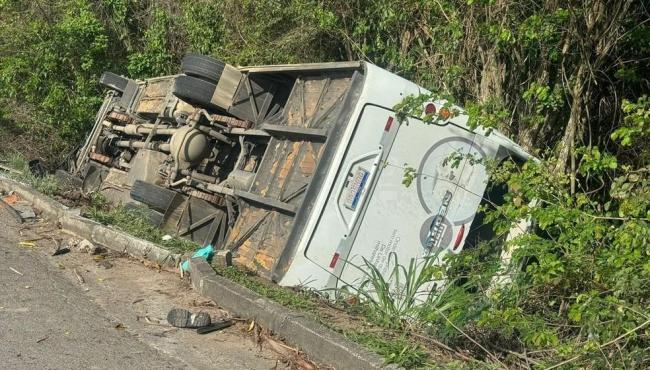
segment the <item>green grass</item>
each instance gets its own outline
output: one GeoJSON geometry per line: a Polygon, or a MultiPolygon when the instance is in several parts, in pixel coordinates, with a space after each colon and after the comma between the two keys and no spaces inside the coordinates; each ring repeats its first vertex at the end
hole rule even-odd
{"type": "Polygon", "coordinates": [[[182,253],[192,251],[200,247],[199,244],[192,241],[173,236],[172,239],[166,241],[162,239],[167,233],[151,223],[148,216],[148,212],[146,208],[127,208],[122,205],[111,207],[106,199],[100,193],[95,193],[91,195],[91,204],[84,214],[87,217],[101,223],[111,225],[134,236],[157,244],[173,252],[182,253]]]}
{"type": "Polygon", "coordinates": [[[286,307],[302,311],[315,312],[318,305],[316,296],[312,293],[302,290],[293,290],[288,288],[284,288],[279,286],[262,280],[253,274],[239,269],[235,267],[215,267],[217,273],[243,286],[286,307]]]}
{"type": "Polygon", "coordinates": [[[17,172],[7,172],[7,177],[23,183],[26,183],[42,193],[50,196],[58,194],[62,189],[62,187],[58,180],[54,175],[48,174],[42,177],[38,177],[32,174],[29,168],[27,159],[21,154],[17,152],[13,152],[3,155],[0,159],[0,163],[16,171],[17,172]]]}
{"type": "Polygon", "coordinates": [[[348,339],[372,349],[378,354],[385,358],[387,364],[396,364],[404,367],[408,369],[419,368],[429,368],[433,366],[430,362],[428,353],[424,350],[420,344],[409,341],[404,333],[397,336],[390,335],[385,332],[375,332],[363,330],[350,330],[343,333],[348,339]]]}

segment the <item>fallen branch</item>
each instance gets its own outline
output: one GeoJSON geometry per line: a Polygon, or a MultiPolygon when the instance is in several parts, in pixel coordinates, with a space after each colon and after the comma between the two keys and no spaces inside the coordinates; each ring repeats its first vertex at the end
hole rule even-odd
{"type": "Polygon", "coordinates": [[[445,315],[439,310],[436,310],[452,327],[485,352],[489,358],[501,365],[505,370],[509,368],[504,364],[491,352],[471,337],[467,334],[461,329],[457,326],[445,315]]]}
{"type": "Polygon", "coordinates": [[[410,334],[416,337],[429,342],[441,348],[458,356],[467,361],[471,362],[477,360],[465,355],[460,352],[433,338],[416,333],[412,332],[410,334]]]}

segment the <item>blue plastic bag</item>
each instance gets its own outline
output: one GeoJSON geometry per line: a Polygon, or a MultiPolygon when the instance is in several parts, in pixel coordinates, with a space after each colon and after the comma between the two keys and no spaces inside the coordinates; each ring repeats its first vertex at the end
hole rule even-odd
{"type": "MultiPolygon", "coordinates": [[[[214,254],[214,249],[212,245],[208,245],[208,246],[202,248],[198,250],[193,254],[191,258],[202,258],[209,262],[212,258],[214,254]]],[[[181,267],[183,271],[188,271],[190,266],[189,263],[189,259],[182,263],[181,267]]]]}

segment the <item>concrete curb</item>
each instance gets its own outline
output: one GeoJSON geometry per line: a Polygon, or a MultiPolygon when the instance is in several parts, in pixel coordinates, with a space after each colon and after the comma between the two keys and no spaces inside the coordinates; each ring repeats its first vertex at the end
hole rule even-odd
{"type": "Polygon", "coordinates": [[[7,192],[14,191],[22,198],[32,203],[34,207],[40,210],[45,218],[58,221],[63,230],[102,246],[121,253],[126,253],[134,257],[147,259],[168,267],[177,267],[181,259],[181,255],[169,252],[153,243],[132,236],[124,232],[72,213],[66,206],[46,196],[29,186],[4,177],[0,177],[0,190],[7,192]]]}
{"type": "Polygon", "coordinates": [[[348,340],[341,335],[306,317],[302,314],[282,306],[265,298],[258,294],[227,279],[217,275],[213,268],[203,258],[190,259],[190,277],[194,288],[202,295],[211,299],[228,311],[243,317],[253,319],[264,327],[271,330],[287,342],[299,348],[311,356],[314,360],[333,365],[340,369],[400,369],[395,365],[386,365],[382,358],[359,345],[348,340]]]}

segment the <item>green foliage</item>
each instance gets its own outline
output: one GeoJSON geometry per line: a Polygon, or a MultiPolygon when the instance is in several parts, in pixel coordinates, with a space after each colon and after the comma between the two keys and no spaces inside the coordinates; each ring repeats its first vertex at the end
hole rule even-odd
{"type": "Polygon", "coordinates": [[[336,58],[338,45],[328,37],[328,32],[334,31],[333,16],[322,4],[308,0],[293,0],[287,1],[269,0],[211,2],[220,14],[227,15],[219,28],[218,40],[213,41],[218,49],[213,50],[213,54],[233,64],[268,64],[314,62],[336,58]]]}
{"type": "MultiPolygon", "coordinates": [[[[5,3],[1,10],[4,14],[0,31],[4,40],[2,50],[4,57],[0,59],[0,95],[7,101],[22,101],[36,108],[39,115],[24,124],[40,123],[34,127],[38,130],[56,130],[64,139],[79,139],[83,133],[92,123],[88,118],[92,116],[101,100],[95,81],[106,66],[106,54],[108,39],[103,27],[87,2],[74,0],[64,3],[62,8],[56,8],[52,5],[49,13],[44,15],[35,15],[40,11],[20,2],[5,3]],[[16,16],[22,12],[35,14],[31,19],[16,16]]],[[[45,13],[49,10],[38,8],[45,13]]]]}
{"type": "Polygon", "coordinates": [[[617,160],[615,156],[607,153],[601,154],[599,148],[595,147],[581,147],[576,149],[576,153],[582,156],[582,160],[578,169],[579,173],[583,175],[596,174],[601,175],[610,170],[617,169],[617,160]]]}
{"type": "MultiPolygon", "coordinates": [[[[498,167],[486,162],[495,182],[509,186],[504,206],[481,210],[502,238],[446,259],[443,279],[449,282],[437,292],[435,304],[417,306],[389,292],[392,283],[371,275],[367,288],[383,295],[380,306],[367,305],[368,315],[380,324],[412,331],[411,319],[426,333],[485,357],[485,352],[467,344],[465,333],[497,353],[491,342],[511,351],[525,353],[542,367],[567,359],[567,367],[648,367],[648,317],[648,219],[650,215],[649,84],[650,29],[647,9],[642,2],[606,2],[595,0],[568,3],[553,1],[527,2],[483,0],[315,1],[311,0],[213,1],[58,0],[47,2],[0,0],[0,111],[2,144],[14,141],[14,134],[29,136],[37,147],[62,157],[87,133],[100,102],[102,89],[96,82],[105,69],[139,78],[176,72],[181,56],[190,51],[210,54],[235,65],[363,59],[392,70],[429,88],[430,94],[408,97],[394,109],[402,122],[412,116],[430,124],[443,124],[440,113],[424,116],[423,104],[434,99],[465,106],[470,129],[500,130],[530,151],[541,153],[542,161],[518,166],[508,161],[498,167]],[[520,219],[534,220],[536,230],[506,244],[524,271],[500,266],[503,235],[520,219]],[[491,289],[493,276],[508,275],[513,284],[491,289]],[[410,320],[389,322],[389,316],[406,314],[410,320]]],[[[117,224],[155,242],[161,237],[137,211],[111,210],[99,206],[93,211],[98,219],[117,224]]],[[[367,339],[394,362],[416,366],[423,364],[418,350],[399,336],[394,340],[367,339]]],[[[401,283],[420,281],[408,265],[395,269],[401,283]]],[[[417,176],[415,168],[405,166],[404,185],[410,185],[417,176]]],[[[57,192],[49,177],[40,185],[45,192],[57,192]]],[[[463,158],[450,156],[450,166],[463,158]]]]}
{"type": "Polygon", "coordinates": [[[558,88],[552,89],[552,87],[548,85],[542,85],[534,81],[522,95],[523,100],[529,104],[533,104],[538,114],[544,113],[546,111],[556,111],[564,106],[562,91],[558,88]]]}
{"type": "Polygon", "coordinates": [[[408,369],[428,367],[431,366],[428,362],[428,356],[418,343],[413,343],[405,336],[393,338],[387,338],[385,333],[378,333],[363,331],[349,331],[344,334],[347,338],[373,349],[385,358],[387,364],[396,364],[408,369]]]}
{"type": "Polygon", "coordinates": [[[466,107],[466,110],[469,117],[468,124],[469,128],[473,130],[479,127],[485,129],[487,134],[491,133],[492,130],[506,126],[509,119],[511,118],[509,113],[505,108],[502,102],[496,98],[489,98],[486,102],[478,103],[469,102],[466,107]]]}
{"type": "Polygon", "coordinates": [[[188,50],[202,54],[219,56],[225,53],[224,46],[226,39],[225,35],[227,23],[223,16],[222,9],[215,3],[206,1],[200,2],[183,2],[183,11],[182,26],[186,34],[188,45],[188,50]]]}
{"type": "Polygon", "coordinates": [[[385,278],[379,269],[365,259],[363,265],[357,266],[348,261],[348,264],[357,269],[364,275],[363,282],[350,293],[346,287],[341,288],[339,294],[354,294],[360,301],[364,302],[365,308],[372,321],[384,327],[393,328],[400,328],[404,326],[403,320],[414,315],[417,305],[424,302],[433,308],[433,296],[422,295],[422,290],[427,291],[426,286],[431,285],[434,275],[441,277],[441,272],[437,270],[434,264],[437,256],[432,256],[421,261],[411,260],[407,267],[398,262],[397,254],[393,252],[389,256],[389,266],[390,274],[385,278]]]}
{"type": "Polygon", "coordinates": [[[137,237],[157,244],[173,252],[181,253],[192,251],[200,247],[197,243],[173,236],[170,240],[163,240],[165,232],[151,223],[147,208],[127,208],[122,205],[115,207],[111,207],[108,201],[99,193],[93,193],[91,196],[91,206],[86,210],[85,215],[90,218],[101,223],[111,225],[132,235],[137,237]]]}
{"type": "Polygon", "coordinates": [[[417,173],[415,168],[406,166],[404,169],[404,173],[403,176],[402,183],[405,187],[409,187],[415,179],[417,177],[417,173]]]}
{"type": "Polygon", "coordinates": [[[650,137],[650,100],[646,94],[639,98],[637,102],[631,102],[625,99],[622,103],[622,110],[626,115],[623,121],[623,125],[614,131],[611,136],[613,140],[618,140],[622,146],[629,147],[640,142],[650,137]]]}
{"type": "MultiPolygon", "coordinates": [[[[532,255],[534,259],[516,278],[511,286],[502,288],[493,298],[489,309],[482,313],[480,323],[487,324],[505,338],[516,336],[529,348],[553,348],[560,356],[579,355],[583,366],[603,367],[607,362],[630,366],[639,366],[643,361],[643,350],[648,344],[647,339],[635,332],[626,337],[627,346],[624,354],[618,353],[614,344],[619,336],[647,321],[648,317],[644,312],[650,301],[647,290],[650,286],[650,275],[639,269],[650,262],[650,231],[647,213],[650,209],[649,199],[638,198],[633,210],[612,198],[607,209],[602,208],[599,199],[593,199],[589,190],[571,195],[567,181],[562,181],[553,170],[554,162],[528,163],[519,171],[511,166],[505,166],[493,175],[508,184],[512,193],[508,195],[507,203],[488,216],[500,227],[502,233],[507,232],[509,224],[519,219],[536,220],[538,232],[514,239],[509,247],[514,249],[515,260],[524,261],[532,255]],[[608,353],[605,358],[599,355],[601,351],[608,353]],[[534,200],[539,205],[529,206],[534,200]]],[[[616,159],[592,149],[583,151],[580,173],[610,173],[616,169],[616,159]]],[[[650,189],[646,187],[643,192],[647,193],[650,189]]]]}
{"type": "Polygon", "coordinates": [[[161,8],[154,7],[151,14],[152,19],[142,38],[142,50],[134,53],[128,56],[128,61],[127,68],[129,75],[138,78],[144,78],[170,74],[172,66],[172,56],[169,51],[168,38],[169,40],[168,30],[171,26],[170,15],[161,8]]]}
{"type": "Polygon", "coordinates": [[[315,296],[309,292],[284,288],[263,280],[251,273],[232,267],[215,266],[217,273],[245,287],[286,307],[302,311],[313,312],[317,306],[315,296]]]}
{"type": "Polygon", "coordinates": [[[43,194],[51,196],[58,195],[62,188],[58,180],[54,175],[48,174],[42,177],[35,176],[29,169],[28,161],[20,152],[12,152],[5,155],[0,159],[0,161],[9,168],[15,170],[7,173],[7,176],[15,180],[29,185],[43,194]]]}

